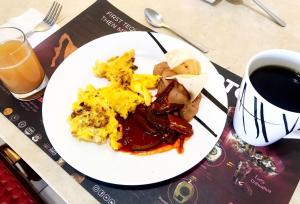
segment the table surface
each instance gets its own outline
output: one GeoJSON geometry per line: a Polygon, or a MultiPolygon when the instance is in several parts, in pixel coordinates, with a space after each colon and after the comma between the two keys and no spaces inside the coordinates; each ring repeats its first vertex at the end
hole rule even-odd
{"type": "MultiPolygon", "coordinates": [[[[299,22],[300,14],[300,1],[264,0],[265,4],[286,21],[287,26],[283,28],[274,23],[267,15],[250,0],[218,0],[213,5],[200,0],[142,0],[138,1],[132,0],[109,0],[112,4],[137,21],[142,24],[148,26],[143,15],[143,10],[147,7],[152,8],[160,12],[164,17],[165,22],[195,40],[207,46],[210,51],[205,55],[216,63],[241,76],[249,58],[259,51],[276,48],[293,50],[300,53],[300,26],[299,22]]],[[[16,151],[67,203],[97,203],[97,201],[60,167],[37,146],[26,137],[22,136],[23,133],[20,131],[1,114],[0,115],[0,137],[16,151]],[[68,188],[63,184],[68,183],[68,188]]],[[[38,10],[42,13],[46,13],[52,2],[51,0],[43,0],[39,1],[31,0],[12,0],[6,1],[2,0],[0,6],[0,26],[7,19],[21,14],[29,8],[34,8],[38,10]]],[[[63,5],[63,9],[58,21],[58,25],[63,26],[96,0],[60,0],[59,2],[63,5]]],[[[290,203],[300,203],[300,186],[299,183],[290,203]]],[[[164,29],[155,29],[155,31],[174,36],[174,34],[164,29]]]]}

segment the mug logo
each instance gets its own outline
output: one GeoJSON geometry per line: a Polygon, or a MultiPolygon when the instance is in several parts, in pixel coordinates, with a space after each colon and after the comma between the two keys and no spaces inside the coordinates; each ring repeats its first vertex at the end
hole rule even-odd
{"type": "MultiPolygon", "coordinates": [[[[264,109],[262,101],[260,104],[260,119],[262,130],[262,132],[265,142],[269,142],[268,139],[265,126],[264,113],[264,109]]],[[[254,96],[254,117],[255,125],[257,134],[256,136],[256,140],[259,137],[260,133],[260,129],[259,127],[257,114],[258,114],[257,108],[258,106],[257,101],[257,97],[254,96]]],[[[245,124],[244,125],[245,127],[245,124]]]]}
{"type": "MultiPolygon", "coordinates": [[[[260,101],[260,105],[258,104],[258,100],[256,96],[252,96],[254,97],[253,112],[254,110],[253,115],[249,112],[245,106],[247,83],[245,83],[243,88],[242,91],[241,96],[239,100],[240,103],[239,108],[239,112],[242,107],[242,113],[241,111],[242,117],[242,122],[244,131],[247,136],[245,117],[245,111],[246,111],[251,115],[253,116],[256,130],[256,139],[258,139],[261,133],[263,137],[265,142],[267,143],[269,142],[266,125],[264,111],[264,103],[260,101]],[[261,129],[260,131],[259,120],[260,121],[261,129]],[[259,114],[260,118],[258,116],[259,114]]],[[[289,122],[292,123],[291,121],[288,121],[286,114],[283,113],[282,116],[285,129],[286,135],[294,131],[294,130],[298,123],[299,119],[299,116],[293,124],[291,128],[289,125],[289,122]]]]}
{"type": "Polygon", "coordinates": [[[245,134],[248,134],[246,133],[245,122],[244,113],[245,109],[244,104],[246,93],[245,95],[246,91],[247,84],[246,82],[243,88],[242,94],[240,100],[240,104],[239,109],[240,109],[242,105],[243,107],[242,116],[243,126],[245,134]]]}
{"type": "Polygon", "coordinates": [[[293,133],[293,129],[294,130],[296,125],[298,122],[299,116],[296,121],[292,127],[291,130],[289,130],[288,125],[287,119],[285,114],[283,114],[283,119],[285,127],[286,133],[287,134],[291,133],[292,131],[293,133]]]}
{"type": "MultiPolygon", "coordinates": [[[[245,117],[244,118],[246,108],[245,107],[244,105],[245,101],[247,85],[247,83],[245,83],[240,100],[240,105],[239,110],[242,106],[243,107],[242,114],[242,118],[244,131],[247,136],[246,128],[245,117]]],[[[261,101],[260,106],[260,120],[261,124],[262,132],[265,142],[269,142],[267,135],[265,124],[264,115],[264,111],[263,104],[261,101]]],[[[258,116],[257,118],[258,113],[257,108],[258,108],[257,99],[254,95],[254,116],[253,114],[256,130],[256,139],[258,138],[260,134],[260,130],[258,122],[258,116]]]]}
{"type": "Polygon", "coordinates": [[[254,95],[254,112],[255,124],[257,132],[256,140],[259,136],[259,128],[257,114],[257,99],[254,95]]]}
{"type": "Polygon", "coordinates": [[[265,140],[265,142],[269,142],[268,139],[266,131],[264,116],[264,113],[263,104],[261,101],[260,113],[261,119],[261,123],[263,136],[265,140]]]}

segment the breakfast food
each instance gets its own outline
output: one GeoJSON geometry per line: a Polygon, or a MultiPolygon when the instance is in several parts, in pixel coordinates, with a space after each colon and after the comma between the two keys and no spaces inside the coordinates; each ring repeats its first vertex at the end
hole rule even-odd
{"type": "Polygon", "coordinates": [[[73,103],[72,109],[73,111],[69,117],[69,121],[72,135],[78,138],[78,139],[93,142],[100,144],[104,144],[109,136],[110,138],[110,144],[113,149],[117,149],[120,147],[116,141],[121,138],[121,134],[117,130],[118,126],[118,122],[115,118],[115,112],[108,104],[105,96],[101,94],[101,90],[97,90],[96,88],[91,85],[88,85],[85,90],[80,89],[78,95],[77,101],[73,103]]]}
{"type": "Polygon", "coordinates": [[[199,106],[201,98],[201,95],[197,95],[193,96],[195,86],[190,86],[190,84],[193,84],[194,78],[197,80],[197,88],[202,89],[207,80],[207,76],[201,69],[201,67],[195,56],[188,50],[177,49],[167,53],[165,59],[165,61],[158,64],[154,67],[153,74],[162,76],[158,84],[157,88],[159,93],[163,92],[168,86],[172,82],[171,78],[178,75],[187,76],[192,76],[186,78],[186,83],[182,83],[185,81],[176,80],[181,83],[177,83],[170,92],[168,96],[169,103],[183,104],[183,108],[179,112],[180,116],[187,121],[191,121],[198,111],[199,106]]]}
{"type": "MultiPolygon", "coordinates": [[[[113,57],[107,60],[107,62],[102,62],[97,59],[96,64],[93,68],[93,71],[95,75],[99,77],[103,77],[109,80],[111,88],[120,88],[124,90],[128,90],[132,92],[137,93],[142,97],[143,97],[142,101],[137,104],[144,103],[149,106],[151,102],[151,95],[148,89],[152,89],[156,87],[159,76],[155,75],[137,74],[133,74],[137,67],[134,63],[134,50],[132,49],[126,52],[120,57],[113,57]]],[[[133,111],[132,108],[129,112],[133,111]]]]}
{"type": "Polygon", "coordinates": [[[168,65],[170,69],[171,69],[178,74],[186,74],[197,75],[201,74],[201,68],[200,64],[197,59],[191,51],[186,49],[176,49],[166,53],[165,58],[166,62],[168,65]]]}
{"type": "Polygon", "coordinates": [[[129,116],[127,120],[119,120],[122,127],[122,139],[119,141],[122,145],[121,150],[132,152],[141,151],[150,151],[150,154],[153,153],[163,152],[172,148],[176,148],[181,154],[183,151],[183,146],[185,139],[190,137],[193,133],[192,126],[185,120],[178,116],[178,112],[183,108],[182,104],[169,103],[168,99],[168,95],[177,82],[173,80],[161,94],[158,94],[156,100],[153,101],[149,107],[139,105],[134,113],[129,116]]]}
{"type": "Polygon", "coordinates": [[[97,60],[92,72],[98,77],[105,78],[110,82],[108,86],[97,88],[90,84],[84,89],[79,89],[78,98],[74,103],[72,107],[72,112],[69,117],[69,121],[72,135],[82,140],[103,144],[109,139],[112,149],[121,151],[132,152],[162,152],[173,148],[177,148],[178,152],[183,152],[183,145],[185,140],[192,136],[193,132],[192,127],[188,122],[193,118],[198,111],[198,107],[201,99],[200,95],[191,100],[192,96],[191,92],[184,83],[180,85],[179,80],[165,78],[179,74],[187,74],[190,76],[199,75],[201,68],[199,62],[191,55],[186,52],[182,51],[183,56],[180,55],[181,51],[177,50],[170,52],[166,55],[166,62],[160,63],[154,67],[153,75],[139,74],[135,74],[134,71],[139,68],[134,64],[135,58],[134,50],[132,49],[119,56],[113,57],[104,62],[97,60]],[[154,100],[149,90],[157,88],[156,100],[154,100]]]}
{"type": "Polygon", "coordinates": [[[134,70],[137,68],[133,63],[134,61],[134,50],[128,50],[130,51],[126,52],[121,56],[120,57],[116,56],[109,59],[105,62],[102,62],[98,60],[97,59],[96,64],[93,68],[93,71],[95,75],[99,77],[103,77],[110,81],[112,86],[118,86],[125,87],[129,86],[131,81],[134,70]]]}
{"type": "Polygon", "coordinates": [[[122,136],[118,128],[118,122],[116,118],[117,113],[122,118],[126,119],[129,113],[134,111],[137,105],[142,104],[150,105],[151,101],[151,94],[148,89],[154,88],[156,87],[159,76],[151,75],[136,75],[132,73],[136,67],[134,64],[134,50],[130,50],[121,56],[112,58],[105,62],[97,61],[93,69],[96,76],[100,77],[104,77],[110,81],[110,85],[98,89],[91,85],[89,85],[84,89],[79,90],[77,101],[73,104],[71,115],[68,117],[72,135],[81,140],[93,142],[100,144],[106,143],[107,139],[109,139],[111,147],[116,150],[120,148],[120,144],[118,141],[122,136]]]}

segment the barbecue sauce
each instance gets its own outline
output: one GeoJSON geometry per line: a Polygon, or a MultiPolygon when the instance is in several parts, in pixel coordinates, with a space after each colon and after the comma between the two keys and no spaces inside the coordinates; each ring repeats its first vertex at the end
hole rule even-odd
{"type": "Polygon", "coordinates": [[[185,140],[193,134],[192,127],[188,122],[178,116],[178,113],[183,106],[182,104],[169,104],[167,98],[169,93],[174,85],[175,82],[169,85],[164,92],[157,96],[157,99],[148,107],[144,105],[139,105],[134,113],[129,114],[127,120],[117,115],[117,119],[120,125],[120,130],[123,136],[119,141],[122,146],[120,151],[135,153],[139,153],[143,152],[154,153],[163,152],[176,147],[179,153],[183,153],[183,145],[185,140]]]}

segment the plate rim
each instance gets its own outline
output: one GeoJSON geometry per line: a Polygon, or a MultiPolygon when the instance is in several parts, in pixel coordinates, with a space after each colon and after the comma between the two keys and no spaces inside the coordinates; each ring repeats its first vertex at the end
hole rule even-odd
{"type": "MultiPolygon", "coordinates": [[[[159,182],[171,179],[172,178],[176,177],[191,169],[192,168],[205,158],[206,157],[202,158],[198,162],[187,169],[178,174],[169,177],[162,180],[159,179],[159,180],[151,182],[135,183],[130,184],[132,183],[115,182],[111,182],[104,179],[100,179],[96,177],[87,174],[83,171],[76,168],[69,162],[65,160],[69,165],[73,167],[78,171],[97,180],[99,180],[103,182],[115,184],[120,185],[129,185],[127,186],[136,185],[145,185],[159,182]]],[[[48,84],[49,85],[51,83],[51,79],[56,76],[59,72],[56,71],[62,69],[61,67],[65,66],[72,57],[79,49],[84,49],[90,45],[94,43],[100,39],[102,39],[108,36],[112,36],[114,35],[116,36],[121,35],[124,33],[147,33],[143,31],[133,31],[131,32],[115,33],[97,38],[83,45],[75,51],[68,56],[56,69],[50,79],[48,84]]],[[[47,99],[48,94],[47,89],[48,91],[48,86],[47,87],[45,91],[45,92],[42,110],[42,114],[43,120],[44,121],[45,110],[44,105],[48,103],[48,97],[47,99]]],[[[180,40],[177,39],[173,37],[163,34],[157,33],[153,33],[154,35],[163,36],[170,39],[175,39],[176,41],[180,41],[180,40]]],[[[44,125],[46,133],[46,134],[51,144],[56,149],[52,141],[51,142],[52,137],[49,138],[49,135],[45,123],[44,125]]],[[[219,74],[215,67],[206,56],[201,53],[201,54],[211,65],[214,68],[215,72],[219,74]]],[[[213,148],[219,139],[222,134],[222,133],[217,136],[215,143],[211,149],[213,148]]],[[[226,96],[226,107],[228,107],[228,97],[226,93],[225,92],[226,96]]],[[[222,129],[223,131],[226,123],[226,120],[225,119],[224,124],[222,129]]],[[[59,151],[57,151],[62,158],[64,159],[64,158],[59,151]]],[[[182,42],[188,45],[187,43],[181,41],[182,42]]],[[[225,87],[223,83],[224,89],[225,91],[225,87]]],[[[111,151],[113,151],[112,148],[111,151]]]]}

